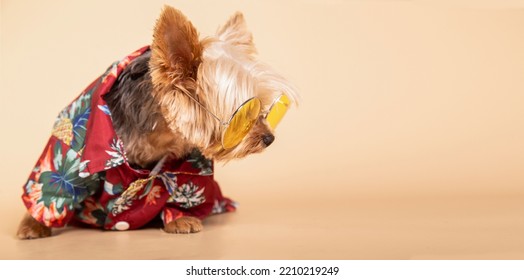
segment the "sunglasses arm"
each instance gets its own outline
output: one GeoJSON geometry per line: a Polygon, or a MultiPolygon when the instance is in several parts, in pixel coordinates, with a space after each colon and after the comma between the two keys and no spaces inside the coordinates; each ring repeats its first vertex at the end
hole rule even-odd
{"type": "Polygon", "coordinates": [[[183,92],[191,99],[197,103],[197,104],[211,115],[218,121],[223,125],[227,125],[228,124],[222,121],[222,120],[209,110],[195,98],[188,93],[184,91],[181,92],[183,92]]]}

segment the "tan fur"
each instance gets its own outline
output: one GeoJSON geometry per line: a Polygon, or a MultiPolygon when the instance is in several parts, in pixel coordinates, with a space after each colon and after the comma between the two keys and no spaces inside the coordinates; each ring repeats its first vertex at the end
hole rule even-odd
{"type": "Polygon", "coordinates": [[[171,130],[163,119],[159,119],[153,131],[143,137],[137,138],[130,138],[124,139],[126,147],[126,155],[129,162],[144,168],[150,167],[151,164],[156,162],[162,158],[165,154],[171,154],[176,158],[182,157],[190,152],[193,148],[187,142],[181,141],[176,141],[176,139],[180,139],[181,136],[171,130]]]}
{"type": "Polygon", "coordinates": [[[203,228],[202,222],[198,218],[187,216],[185,217],[181,217],[169,223],[164,227],[164,231],[168,233],[193,233],[200,232],[203,228]]]}
{"type": "Polygon", "coordinates": [[[17,233],[17,237],[20,239],[31,239],[47,237],[51,236],[51,229],[45,226],[38,222],[30,215],[26,213],[23,218],[19,226],[17,233]]]}
{"type": "Polygon", "coordinates": [[[237,11],[223,26],[218,29],[217,34],[218,39],[225,42],[228,42],[238,48],[241,48],[243,52],[252,55],[256,54],[257,52],[253,42],[253,37],[251,33],[248,29],[243,14],[237,11]]]}
{"type": "MultiPolygon", "coordinates": [[[[214,37],[199,39],[198,33],[190,21],[179,11],[169,6],[165,6],[154,28],[151,59],[149,65],[153,87],[152,98],[158,102],[162,118],[158,119],[150,133],[130,137],[126,136],[124,140],[126,152],[129,162],[144,167],[150,166],[168,153],[181,158],[195,148],[199,149],[206,158],[223,161],[245,157],[250,154],[262,152],[266,147],[263,141],[263,136],[274,133],[264,118],[260,117],[245,139],[237,146],[228,150],[222,149],[221,138],[225,127],[191,98],[188,95],[197,100],[210,111],[223,121],[228,121],[233,114],[246,100],[255,97],[261,100],[262,111],[266,111],[276,98],[283,93],[287,95],[292,103],[296,103],[298,98],[295,88],[269,66],[257,60],[253,38],[241,13],[236,13],[219,29],[214,37]]],[[[37,223],[34,219],[25,217],[20,225],[18,236],[23,239],[50,236],[51,229],[37,223]]],[[[165,231],[171,233],[188,233],[202,231],[202,221],[192,217],[182,217],[166,225],[165,231]]]]}

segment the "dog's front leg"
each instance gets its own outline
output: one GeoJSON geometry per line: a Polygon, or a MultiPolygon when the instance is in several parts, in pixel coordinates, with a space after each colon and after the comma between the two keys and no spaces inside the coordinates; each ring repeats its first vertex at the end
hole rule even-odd
{"type": "Polygon", "coordinates": [[[17,233],[17,237],[20,239],[33,239],[47,237],[51,236],[51,228],[45,226],[37,221],[30,215],[26,213],[23,218],[19,226],[17,233]]]}
{"type": "Polygon", "coordinates": [[[189,216],[184,216],[170,222],[164,227],[164,231],[168,233],[193,233],[200,232],[203,228],[203,226],[201,220],[197,218],[189,216]]]}

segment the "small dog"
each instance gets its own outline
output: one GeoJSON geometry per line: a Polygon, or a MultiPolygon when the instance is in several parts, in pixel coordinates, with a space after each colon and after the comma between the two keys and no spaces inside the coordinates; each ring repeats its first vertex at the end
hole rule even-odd
{"type": "Polygon", "coordinates": [[[267,65],[257,60],[255,46],[242,14],[237,12],[217,31],[216,36],[200,40],[197,31],[181,12],[166,5],[155,25],[152,45],[144,47],[115,63],[61,112],[56,121],[48,143],[24,187],[23,201],[28,210],[19,227],[17,235],[21,240],[51,236],[51,227],[62,227],[68,224],[77,223],[110,230],[123,230],[140,228],[156,218],[161,218],[167,233],[192,233],[202,231],[201,219],[210,215],[234,210],[236,204],[223,196],[213,176],[213,161],[228,161],[264,151],[274,140],[274,130],[291,104],[297,103],[298,95],[294,87],[267,65]]]}

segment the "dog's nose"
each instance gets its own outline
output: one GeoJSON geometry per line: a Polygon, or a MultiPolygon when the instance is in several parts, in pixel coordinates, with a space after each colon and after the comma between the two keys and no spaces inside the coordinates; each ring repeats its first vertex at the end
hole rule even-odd
{"type": "Polygon", "coordinates": [[[271,145],[273,142],[275,138],[272,134],[265,134],[262,138],[263,142],[266,146],[266,147],[271,145]]]}

